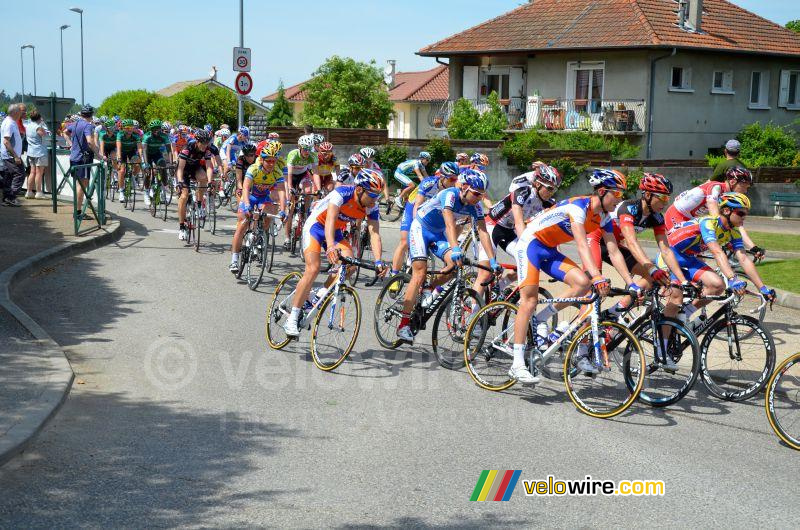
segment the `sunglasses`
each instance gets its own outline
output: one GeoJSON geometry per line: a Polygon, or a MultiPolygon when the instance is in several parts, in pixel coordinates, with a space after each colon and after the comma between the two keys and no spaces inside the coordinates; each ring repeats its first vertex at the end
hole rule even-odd
{"type": "Polygon", "coordinates": [[[605,189],[606,193],[611,195],[616,198],[623,198],[625,193],[624,191],[620,190],[615,190],[605,189]]]}
{"type": "Polygon", "coordinates": [[[381,195],[381,193],[377,192],[378,193],[366,191],[366,195],[370,198],[375,199],[379,198],[381,195]]]}
{"type": "Polygon", "coordinates": [[[475,190],[471,188],[468,188],[467,191],[479,197],[480,197],[484,196],[485,192],[475,190]]]}
{"type": "Polygon", "coordinates": [[[541,183],[539,183],[541,187],[551,192],[553,192],[556,190],[556,186],[540,182],[541,183]]]}
{"type": "Polygon", "coordinates": [[[734,214],[735,214],[741,218],[743,218],[743,219],[749,215],[749,213],[747,211],[739,209],[735,209],[731,212],[734,214]]]}
{"type": "Polygon", "coordinates": [[[671,197],[670,195],[666,194],[659,194],[653,193],[652,196],[653,199],[658,200],[664,202],[669,202],[671,197]]]}

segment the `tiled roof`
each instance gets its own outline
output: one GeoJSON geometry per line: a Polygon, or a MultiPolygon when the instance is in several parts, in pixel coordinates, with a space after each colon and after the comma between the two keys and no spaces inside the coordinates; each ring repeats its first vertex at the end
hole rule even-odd
{"type": "Polygon", "coordinates": [[[473,53],[482,54],[495,52],[657,47],[691,48],[774,55],[789,55],[800,56],[800,35],[724,0],[704,0],[700,34],[685,30],[678,26],[678,3],[674,0],[534,0],[507,13],[421,49],[418,54],[428,56],[443,56],[473,53]]]}
{"type": "Polygon", "coordinates": [[[172,84],[158,91],[157,90],[157,94],[167,97],[171,96],[177,93],[182,91],[187,88],[199,85],[210,81],[210,78],[204,78],[200,79],[185,81],[180,81],[172,84]]]}
{"type": "MultiPolygon", "coordinates": [[[[390,101],[442,101],[448,99],[449,91],[449,71],[447,66],[438,66],[427,71],[411,72],[397,72],[395,79],[395,86],[389,91],[390,101]]],[[[286,99],[291,102],[306,101],[308,96],[304,90],[305,81],[289,87],[285,88],[286,99]]],[[[277,92],[262,98],[262,102],[274,102],[277,97],[277,92]]]]}

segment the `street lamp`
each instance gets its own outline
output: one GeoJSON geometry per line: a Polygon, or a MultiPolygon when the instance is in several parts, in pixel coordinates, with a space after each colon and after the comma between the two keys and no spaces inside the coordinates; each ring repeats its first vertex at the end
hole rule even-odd
{"type": "MultiPolygon", "coordinates": [[[[32,50],[33,56],[33,67],[34,89],[34,94],[38,93],[37,92],[36,77],[36,71],[35,50],[35,46],[31,44],[28,44],[21,46],[21,62],[22,60],[22,50],[29,48],[32,50]]],[[[23,78],[23,96],[24,94],[24,76],[23,78]]]]}
{"type": "Polygon", "coordinates": [[[69,28],[70,26],[65,24],[65,25],[60,26],[60,30],[61,42],[60,46],[61,54],[61,85],[62,99],[64,96],[64,72],[63,49],[63,30],[69,28]]]}
{"type": "Polygon", "coordinates": [[[84,91],[85,87],[84,80],[84,53],[83,30],[83,10],[78,7],[71,7],[70,10],[79,14],[80,16],[80,22],[81,44],[81,104],[85,106],[85,100],[84,91]]]}

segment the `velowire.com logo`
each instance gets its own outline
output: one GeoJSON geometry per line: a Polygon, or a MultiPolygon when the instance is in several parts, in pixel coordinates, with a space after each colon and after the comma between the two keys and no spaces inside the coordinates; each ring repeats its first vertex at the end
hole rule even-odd
{"type": "Polygon", "coordinates": [[[520,476],[522,470],[483,470],[478,480],[475,488],[469,501],[506,501],[510,500],[520,476]]]}

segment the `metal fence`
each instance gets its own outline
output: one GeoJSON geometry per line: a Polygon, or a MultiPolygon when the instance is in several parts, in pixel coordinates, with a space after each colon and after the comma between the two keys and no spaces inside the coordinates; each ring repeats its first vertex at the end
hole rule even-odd
{"type": "MultiPolygon", "coordinates": [[[[57,202],[71,201],[73,215],[74,235],[80,235],[83,221],[91,219],[98,229],[107,223],[107,217],[105,207],[105,190],[108,183],[105,164],[101,162],[64,167],[58,157],[54,156],[55,164],[50,187],[53,192],[53,204],[54,212],[57,211],[57,202]],[[85,187],[82,178],[75,178],[75,174],[84,169],[88,170],[89,175],[85,187]],[[65,187],[69,187],[71,194],[71,199],[60,198],[65,187]],[[78,193],[79,189],[85,198],[82,205],[78,205],[78,193]],[[90,211],[92,215],[88,215],[86,211],[90,211]]],[[[69,154],[68,150],[59,150],[55,154],[69,154]]]]}

